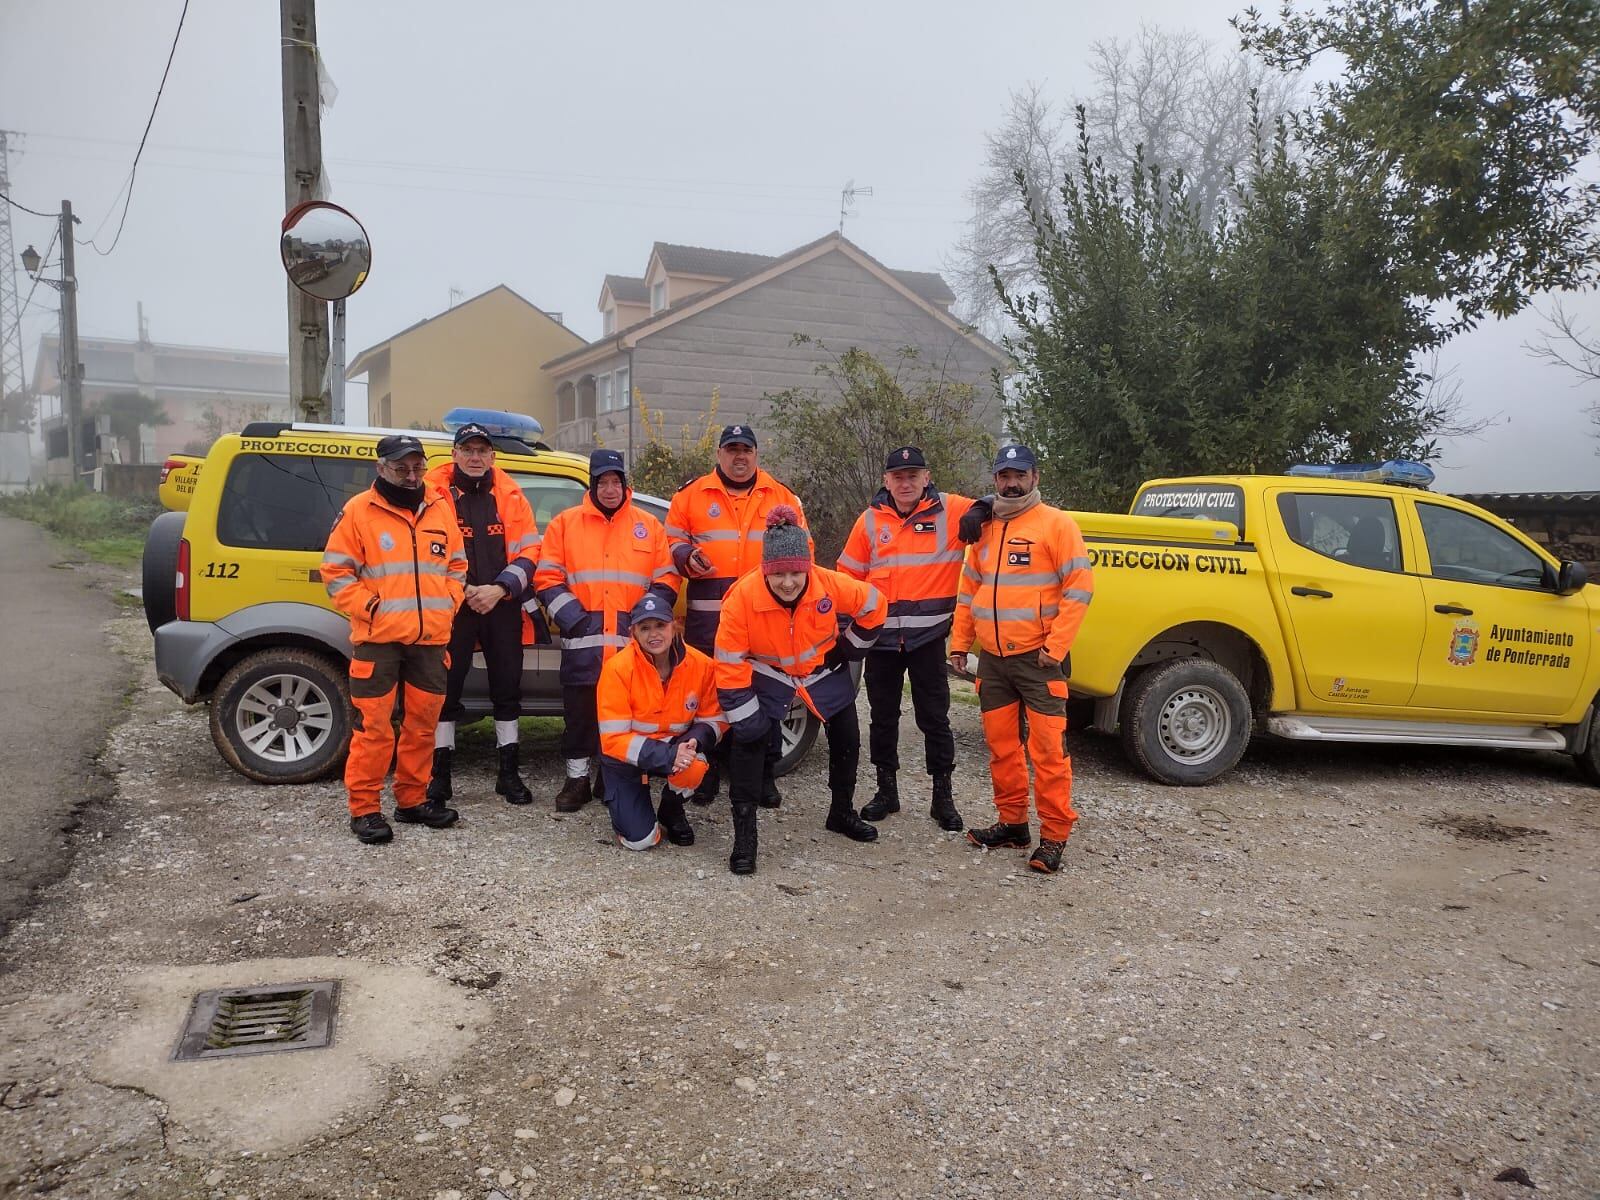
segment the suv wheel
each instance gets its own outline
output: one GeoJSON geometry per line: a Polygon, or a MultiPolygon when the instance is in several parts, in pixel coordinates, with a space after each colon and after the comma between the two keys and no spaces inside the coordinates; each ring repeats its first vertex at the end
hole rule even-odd
{"type": "Polygon", "coordinates": [[[781,776],[793,771],[805,757],[817,739],[821,723],[802,702],[793,705],[782,721],[781,754],[775,768],[775,774],[781,776]]]}
{"type": "Polygon", "coordinates": [[[1252,716],[1248,693],[1233,674],[1214,661],[1185,657],[1143,670],[1126,694],[1120,723],[1124,750],[1141,769],[1160,782],[1182,786],[1204,785],[1230,770],[1242,756],[1252,733],[1252,716]]]}
{"type": "Polygon", "coordinates": [[[327,776],[344,757],[350,734],[350,706],[346,673],[334,660],[314,652],[292,649],[258,651],[239,661],[223,676],[211,701],[210,729],[217,748],[228,764],[250,779],[267,783],[305,783],[327,776]]]}

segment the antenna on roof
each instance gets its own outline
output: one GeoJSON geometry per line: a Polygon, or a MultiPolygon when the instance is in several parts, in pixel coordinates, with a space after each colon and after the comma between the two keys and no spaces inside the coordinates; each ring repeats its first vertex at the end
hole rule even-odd
{"type": "Polygon", "coordinates": [[[842,236],[846,216],[851,214],[856,199],[860,196],[871,196],[875,193],[871,187],[856,187],[853,178],[845,184],[841,194],[841,202],[839,232],[842,236]]]}
{"type": "Polygon", "coordinates": [[[449,299],[448,308],[454,308],[464,297],[464,290],[458,287],[451,286],[448,291],[449,299]]]}

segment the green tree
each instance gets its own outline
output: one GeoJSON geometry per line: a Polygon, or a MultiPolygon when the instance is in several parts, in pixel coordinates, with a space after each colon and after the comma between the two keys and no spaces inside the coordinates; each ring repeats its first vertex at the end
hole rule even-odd
{"type": "Polygon", "coordinates": [[[1410,294],[1454,305],[1448,332],[1469,328],[1486,314],[1504,317],[1522,309],[1539,291],[1580,288],[1600,283],[1600,182],[1580,178],[1580,167],[1600,143],[1600,6],[1593,0],[1334,0],[1321,12],[1300,12],[1287,0],[1275,24],[1253,8],[1233,21],[1246,47],[1272,66],[1298,73],[1329,53],[1342,60],[1343,74],[1316,87],[1316,103],[1297,128],[1310,150],[1353,179],[1365,181],[1392,238],[1399,280],[1410,294]]]}
{"type": "Polygon", "coordinates": [[[631,486],[637,491],[669,499],[684,483],[710,471],[716,460],[720,391],[713,387],[710,404],[703,420],[680,430],[676,445],[665,435],[664,415],[650,408],[638,389],[634,389],[633,399],[639,410],[642,444],[636,449],[629,473],[631,486]]]}
{"type": "Polygon", "coordinates": [[[1044,488],[1053,499],[1081,508],[1122,509],[1141,480],[1173,473],[1280,470],[1298,458],[1434,457],[1432,436],[1448,426],[1450,407],[1433,399],[1417,356],[1438,343],[1441,333],[1394,278],[1386,224],[1369,191],[1347,185],[1337,168],[1292,156],[1281,124],[1275,137],[1259,136],[1239,200],[1221,205],[1213,223],[1203,224],[1181,179],[1136,161],[1125,180],[1092,155],[1080,110],[1077,168],[1064,182],[1053,215],[1031,208],[1040,290],[1019,296],[995,276],[996,289],[1019,332],[1006,343],[1024,369],[1013,400],[1012,428],[1045,459],[1044,488]]]}
{"type": "Polygon", "coordinates": [[[172,424],[160,399],[133,391],[122,391],[108,394],[88,407],[88,415],[109,415],[112,437],[127,442],[133,455],[137,456],[141,442],[140,433],[141,426],[162,426],[172,424]]]}
{"type": "Polygon", "coordinates": [[[797,333],[792,344],[817,346],[828,358],[814,369],[829,385],[824,389],[791,388],[762,398],[771,407],[764,424],[772,430],[773,449],[766,455],[773,471],[802,499],[815,544],[817,562],[831,567],[854,521],[881,486],[884,460],[889,450],[906,444],[922,448],[938,489],[972,494],[988,490],[985,471],[994,454],[994,438],[976,414],[986,407],[973,386],[930,369],[913,346],[898,350],[893,368],[856,346],[836,356],[823,342],[797,333]]]}

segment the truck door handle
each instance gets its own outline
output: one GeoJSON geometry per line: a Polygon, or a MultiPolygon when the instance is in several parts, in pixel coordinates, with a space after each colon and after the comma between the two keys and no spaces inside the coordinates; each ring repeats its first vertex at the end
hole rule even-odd
{"type": "Polygon", "coordinates": [[[1472,615],[1473,610],[1462,606],[1450,604],[1438,604],[1434,606],[1434,611],[1441,614],[1460,615],[1472,615]]]}
{"type": "Polygon", "coordinates": [[[1291,587],[1291,592],[1294,596],[1325,598],[1333,598],[1333,592],[1322,589],[1300,586],[1291,587]]]}

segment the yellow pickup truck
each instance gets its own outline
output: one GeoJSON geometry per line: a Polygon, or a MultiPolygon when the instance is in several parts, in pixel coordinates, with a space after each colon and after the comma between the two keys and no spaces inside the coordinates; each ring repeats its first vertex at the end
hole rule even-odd
{"type": "Polygon", "coordinates": [[[1413,463],[1343,471],[1319,468],[1278,476],[1211,476],[1150,481],[1139,490],[1129,515],[1076,512],[1095,572],[1095,597],[1070,658],[1070,686],[1075,699],[1094,701],[1093,728],[1119,734],[1132,761],[1162,783],[1186,785],[1209,783],[1237,763],[1254,731],[1307,741],[1439,744],[1548,750],[1572,755],[1585,778],[1600,785],[1600,587],[1589,586],[1583,564],[1557,560],[1513,527],[1471,504],[1386,479],[1432,475],[1413,463]]]}

